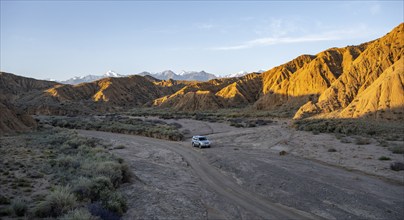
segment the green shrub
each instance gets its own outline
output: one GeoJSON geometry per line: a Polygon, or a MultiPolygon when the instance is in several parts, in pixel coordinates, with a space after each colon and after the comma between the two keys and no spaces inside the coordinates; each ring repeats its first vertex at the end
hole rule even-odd
{"type": "Polygon", "coordinates": [[[66,155],[62,154],[55,160],[57,165],[62,168],[66,169],[71,168],[78,169],[76,168],[80,167],[80,158],[69,156],[71,155],[66,155]]]}
{"type": "Polygon", "coordinates": [[[84,144],[83,139],[79,138],[80,137],[77,137],[70,139],[65,143],[67,144],[71,147],[75,149],[77,149],[80,145],[84,144]]]}
{"type": "Polygon", "coordinates": [[[76,198],[71,192],[71,190],[69,186],[65,187],[56,187],[54,191],[52,191],[47,197],[46,195],[45,201],[40,202],[36,208],[35,211],[36,216],[41,217],[57,217],[71,210],[75,207],[76,203],[76,198]]]}
{"type": "Polygon", "coordinates": [[[399,154],[404,154],[404,146],[403,144],[391,143],[386,142],[384,143],[385,145],[383,146],[388,147],[388,151],[389,149],[392,153],[399,154]]]}
{"type": "Polygon", "coordinates": [[[391,146],[389,149],[392,153],[397,154],[404,154],[404,146],[394,145],[396,146],[391,146]]]}
{"type": "Polygon", "coordinates": [[[43,201],[41,202],[39,202],[35,207],[33,211],[36,217],[42,217],[40,218],[50,217],[52,213],[50,212],[52,211],[51,208],[47,202],[43,201]]]}
{"type": "Polygon", "coordinates": [[[289,154],[285,151],[283,150],[279,152],[279,155],[282,156],[289,154]]]}
{"type": "Polygon", "coordinates": [[[379,156],[379,160],[391,160],[391,158],[385,156],[381,156],[380,158],[379,156]]]}
{"type": "Polygon", "coordinates": [[[103,193],[105,191],[110,191],[114,189],[113,185],[108,177],[103,176],[99,176],[92,179],[91,192],[90,197],[91,201],[95,201],[100,199],[101,193],[103,193]]]}
{"type": "Polygon", "coordinates": [[[76,196],[79,200],[84,200],[87,198],[91,198],[91,196],[93,185],[93,181],[90,179],[86,177],[81,177],[74,181],[74,186],[72,190],[72,191],[76,196]]]}
{"type": "Polygon", "coordinates": [[[58,219],[65,220],[96,220],[97,218],[91,215],[91,213],[86,209],[80,208],[82,209],[75,209],[70,211],[58,219]]]}
{"type": "Polygon", "coordinates": [[[126,200],[119,192],[105,191],[101,194],[101,201],[103,206],[109,210],[113,212],[115,212],[121,215],[127,210],[127,207],[126,200]]]}
{"type": "Polygon", "coordinates": [[[26,201],[22,199],[15,199],[11,201],[11,206],[14,212],[17,216],[24,216],[27,211],[28,207],[26,201]]]}
{"type": "MultiPolygon", "coordinates": [[[[77,215],[79,211],[75,214],[69,211],[76,209],[76,200],[79,201],[78,206],[84,207],[89,207],[90,203],[102,203],[114,212],[124,212],[126,203],[121,198],[113,193],[121,183],[130,181],[131,173],[129,168],[123,159],[117,158],[108,151],[107,145],[95,139],[89,139],[80,137],[73,132],[62,129],[55,129],[49,130],[45,129],[29,136],[38,150],[41,154],[37,166],[33,167],[34,169],[39,168],[37,174],[36,171],[28,170],[26,174],[32,178],[41,178],[45,175],[50,175],[48,179],[50,186],[48,189],[53,188],[56,184],[61,185],[70,185],[75,187],[57,187],[51,192],[46,190],[47,196],[33,198],[31,216],[29,217],[44,218],[56,218],[58,217],[67,218],[72,215],[77,215]],[[115,202],[108,202],[105,196],[101,202],[101,195],[112,194],[115,202]]],[[[7,187],[17,189],[21,186],[30,186],[31,179],[19,178],[15,178],[7,187]]],[[[176,130],[167,125],[162,125],[160,133],[151,133],[154,135],[167,136],[175,134],[176,130]]],[[[30,188],[22,188],[14,198],[20,197],[22,193],[33,190],[30,188]]],[[[0,203],[5,203],[6,198],[0,197],[0,203]]],[[[10,209],[13,215],[13,209],[10,204],[10,209]]],[[[23,161],[24,164],[30,164],[26,161],[23,161]]],[[[133,129],[129,125],[127,129],[133,129]]],[[[79,122],[74,125],[80,125],[79,122]]]]}
{"type": "Polygon", "coordinates": [[[97,175],[108,177],[114,186],[118,186],[122,181],[123,177],[122,175],[121,166],[119,163],[112,161],[104,161],[106,162],[102,162],[94,164],[94,168],[93,172],[97,175]]]}
{"type": "Polygon", "coordinates": [[[132,171],[130,169],[126,163],[122,163],[121,161],[121,165],[120,169],[121,167],[122,177],[122,183],[126,183],[130,182],[133,175],[132,171]]]}

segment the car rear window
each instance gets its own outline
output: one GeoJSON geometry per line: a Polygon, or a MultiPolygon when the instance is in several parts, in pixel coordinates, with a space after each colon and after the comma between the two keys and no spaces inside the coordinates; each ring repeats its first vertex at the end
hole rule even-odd
{"type": "Polygon", "coordinates": [[[201,141],[203,141],[208,140],[204,137],[200,137],[199,140],[201,141]]]}

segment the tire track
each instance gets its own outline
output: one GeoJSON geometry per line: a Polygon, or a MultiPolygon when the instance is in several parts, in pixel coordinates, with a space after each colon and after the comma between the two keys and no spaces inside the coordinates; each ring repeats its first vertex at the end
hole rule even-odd
{"type": "Polygon", "coordinates": [[[318,219],[319,217],[313,215],[299,210],[282,205],[278,203],[272,202],[261,196],[246,190],[239,185],[231,178],[222,174],[219,170],[208,163],[200,153],[183,142],[176,142],[166,141],[144,137],[95,131],[78,130],[81,135],[109,140],[114,139],[123,139],[142,144],[149,144],[161,148],[168,149],[182,156],[188,163],[194,171],[207,186],[214,191],[227,199],[231,203],[236,205],[256,214],[264,219],[318,219]]]}

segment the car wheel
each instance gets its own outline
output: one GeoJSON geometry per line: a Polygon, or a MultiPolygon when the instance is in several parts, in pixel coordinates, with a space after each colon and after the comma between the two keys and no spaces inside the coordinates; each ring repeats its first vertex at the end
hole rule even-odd
{"type": "Polygon", "coordinates": [[[202,147],[202,145],[200,143],[199,146],[200,150],[202,147]]]}

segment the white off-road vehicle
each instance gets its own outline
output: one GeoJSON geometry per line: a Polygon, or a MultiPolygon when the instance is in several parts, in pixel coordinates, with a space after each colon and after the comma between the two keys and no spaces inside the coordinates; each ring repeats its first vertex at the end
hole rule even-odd
{"type": "Polygon", "coordinates": [[[192,146],[195,147],[204,148],[202,147],[207,147],[209,148],[211,144],[209,140],[204,136],[193,136],[192,139],[192,146]]]}

